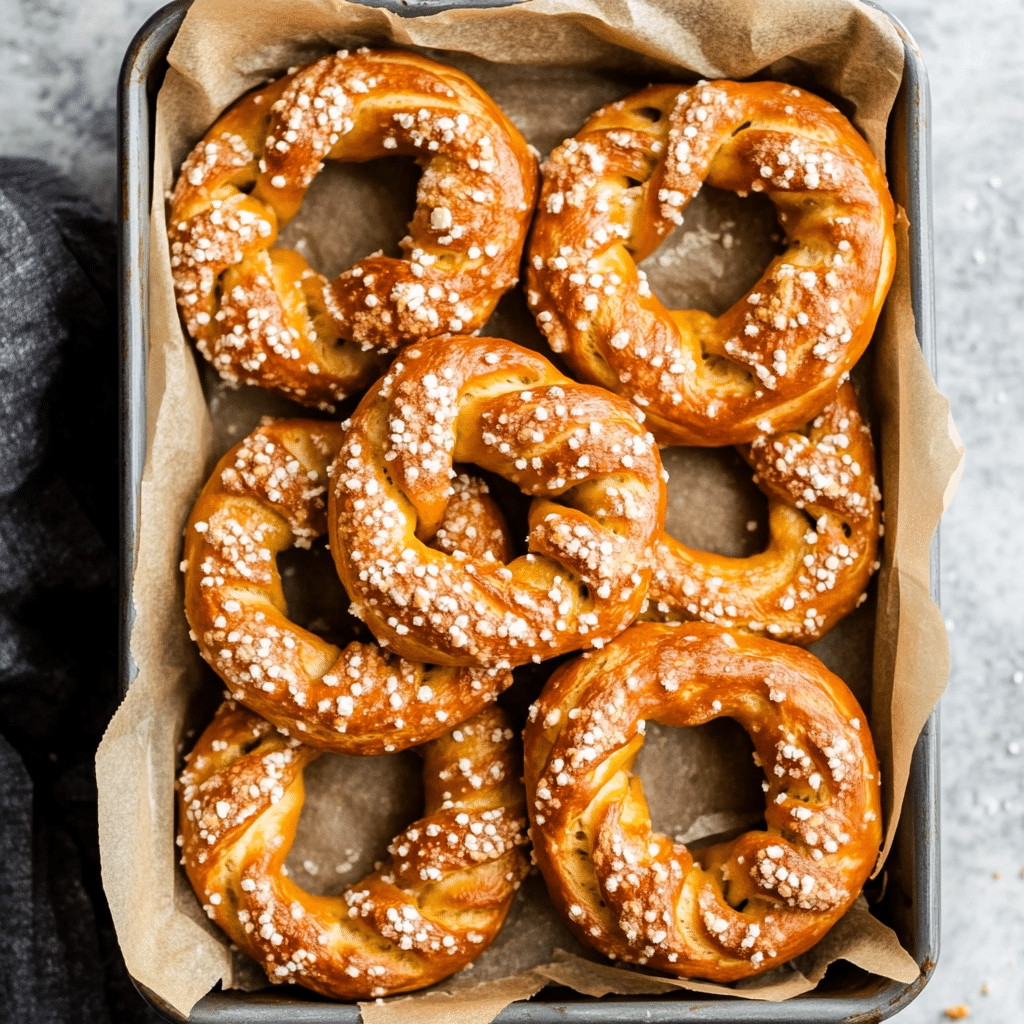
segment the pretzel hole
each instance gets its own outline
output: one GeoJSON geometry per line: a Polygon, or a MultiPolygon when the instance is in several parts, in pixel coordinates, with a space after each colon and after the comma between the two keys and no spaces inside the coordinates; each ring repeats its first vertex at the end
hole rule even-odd
{"type": "Polygon", "coordinates": [[[423,811],[422,760],[413,751],[364,757],[324,754],[304,770],[306,797],[297,826],[294,845],[286,861],[287,870],[296,883],[314,895],[338,895],[388,857],[387,848],[392,839],[420,817],[423,811]]]}
{"type": "Polygon", "coordinates": [[[768,543],[768,499],[753,482],[751,469],[733,448],[690,448],[674,447],[664,449],[661,454],[664,467],[669,475],[667,491],[666,531],[688,547],[730,557],[748,557],[764,550],[768,543]]]}
{"type": "Polygon", "coordinates": [[[639,752],[633,771],[642,782],[654,830],[685,844],[696,859],[697,851],[758,826],[763,820],[765,802],[761,784],[764,774],[753,762],[754,745],[743,727],[732,719],[718,718],[701,725],[678,729],[648,720],[644,745],[639,752]]]}
{"type": "Polygon", "coordinates": [[[367,642],[373,639],[365,626],[347,612],[350,601],[340,581],[324,539],[319,539],[308,550],[293,548],[278,554],[278,568],[290,619],[297,625],[338,646],[343,646],[355,639],[367,642]]]}
{"type": "Polygon", "coordinates": [[[774,205],[765,196],[754,193],[745,198],[706,183],[682,211],[684,222],[669,233],[658,248],[637,265],[647,274],[650,287],[667,308],[678,310],[701,310],[715,317],[720,316],[753,287],[773,259],[785,250],[784,235],[780,228],[774,205]]]}
{"type": "Polygon", "coordinates": [[[732,137],[734,137],[751,126],[752,122],[748,120],[735,129],[732,133],[732,137]]]}
{"type": "Polygon", "coordinates": [[[648,106],[635,109],[633,113],[638,116],[656,123],[662,118],[664,112],[660,109],[655,107],[648,106]]]}
{"type": "Polygon", "coordinates": [[[416,190],[421,171],[412,157],[392,156],[361,163],[327,162],[311,183],[298,213],[281,231],[276,245],[298,251],[315,270],[332,279],[361,259],[378,250],[387,256],[402,257],[399,242],[405,235],[416,208],[416,190]]]}

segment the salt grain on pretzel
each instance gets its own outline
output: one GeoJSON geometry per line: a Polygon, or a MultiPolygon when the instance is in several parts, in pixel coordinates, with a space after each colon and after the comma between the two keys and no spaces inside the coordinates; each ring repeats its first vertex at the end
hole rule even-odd
{"type": "Polygon", "coordinates": [[[843,682],[803,649],[701,623],[636,625],[600,651],[572,660],[554,673],[531,711],[524,738],[527,787],[535,855],[557,909],[580,940],[612,958],[684,976],[723,982],[753,976],[805,951],[818,941],[852,904],[871,871],[881,840],[879,774],[863,711],[843,682]],[[698,863],[685,846],[653,831],[641,781],[630,773],[649,719],[674,727],[700,725],[722,715],[736,719],[753,739],[756,763],[765,769],[766,827],[700,851],[698,863]]]}
{"type": "Polygon", "coordinates": [[[799,428],[827,404],[869,341],[894,271],[893,205],[883,174],[868,146],[836,108],[808,92],[778,83],[714,81],[693,86],[654,86],[596,112],[577,136],[554,151],[545,168],[543,188],[529,247],[528,302],[550,344],[585,378],[631,398],[646,410],[650,427],[660,443],[713,446],[750,442],[758,435],[799,428]],[[683,210],[704,183],[743,194],[760,191],[772,201],[790,244],[742,299],[717,319],[698,310],[669,311],[656,299],[638,266],[683,219],[683,210]]]}
{"type": "Polygon", "coordinates": [[[650,578],[653,543],[663,528],[665,496],[660,457],[634,406],[604,390],[572,382],[537,354],[501,339],[439,338],[406,350],[385,378],[366,395],[350,421],[333,473],[329,521],[332,552],[341,578],[353,600],[353,609],[382,643],[403,656],[444,664],[507,667],[605,643],[628,626],[638,614],[650,578]],[[472,463],[503,476],[534,497],[529,514],[529,553],[505,565],[445,555],[427,547],[452,498],[453,463],[472,463]]]}
{"type": "MultiPolygon", "coordinates": [[[[341,753],[368,754],[404,749],[430,739],[478,712],[513,682],[508,670],[443,667],[399,658],[370,643],[351,642],[342,650],[289,620],[276,562],[277,554],[293,545],[309,548],[311,540],[326,532],[328,467],[341,445],[343,432],[337,424],[304,420],[280,420],[260,427],[222,458],[196,502],[186,527],[184,559],[186,614],[203,657],[223,679],[236,699],[307,744],[341,753]]],[[[481,482],[462,476],[452,482],[453,495],[433,545],[454,557],[501,565],[512,553],[503,518],[481,482]]]]}
{"type": "Polygon", "coordinates": [[[645,618],[669,621],[697,619],[804,646],[816,641],[866,598],[865,587],[878,565],[876,558],[881,525],[880,495],[875,478],[875,458],[869,428],[862,422],[854,386],[847,381],[829,407],[801,431],[760,437],[740,451],[756,470],[754,481],[768,497],[769,545],[763,552],[746,558],[733,558],[688,548],[665,532],[659,541],[645,618]]]}
{"type": "MultiPolygon", "coordinates": [[[[372,381],[383,369],[382,355],[409,341],[446,331],[471,332],[484,324],[501,295],[516,283],[520,257],[536,195],[536,159],[516,129],[482,90],[463,73],[410,52],[362,50],[329,55],[243,97],[223,114],[186,159],[171,199],[169,230],[172,272],[179,309],[188,334],[226,380],[260,385],[323,410],[372,381]],[[414,155],[423,165],[414,216],[402,244],[405,259],[371,255],[330,283],[293,250],[271,248],[279,231],[298,211],[308,186],[327,160],[358,162],[389,155],[414,155]]],[[[345,231],[343,210],[329,230],[345,231]]]]}
{"type": "Polygon", "coordinates": [[[303,771],[321,752],[280,734],[256,715],[227,700],[189,756],[178,785],[178,819],[183,865],[207,914],[243,952],[257,960],[273,984],[297,984],[343,1001],[370,998],[425,987],[469,965],[495,939],[526,869],[522,831],[526,825],[517,756],[513,754],[513,734],[502,711],[491,708],[419,749],[424,759],[424,815],[393,840],[386,863],[338,896],[314,896],[301,889],[283,872],[304,802],[303,771]]]}

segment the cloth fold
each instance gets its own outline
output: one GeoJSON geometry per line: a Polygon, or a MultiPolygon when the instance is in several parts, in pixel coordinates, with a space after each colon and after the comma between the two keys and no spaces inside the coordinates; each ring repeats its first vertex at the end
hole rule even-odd
{"type": "Polygon", "coordinates": [[[134,990],[121,957],[100,882],[93,754],[118,700],[118,363],[115,230],[63,175],[38,160],[0,159],[0,864],[0,1021],[39,1024],[91,1024],[155,1022],[161,1019],[134,990]]]}

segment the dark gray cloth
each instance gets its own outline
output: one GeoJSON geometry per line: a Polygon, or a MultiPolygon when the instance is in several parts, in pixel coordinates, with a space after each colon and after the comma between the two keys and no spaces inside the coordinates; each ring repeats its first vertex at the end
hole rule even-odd
{"type": "Polygon", "coordinates": [[[117,558],[119,533],[116,278],[115,236],[113,227],[53,169],[37,161],[0,159],[0,1021],[22,1024],[98,1024],[161,1020],[136,993],[124,968],[100,884],[93,757],[102,732],[117,703],[117,558]]]}

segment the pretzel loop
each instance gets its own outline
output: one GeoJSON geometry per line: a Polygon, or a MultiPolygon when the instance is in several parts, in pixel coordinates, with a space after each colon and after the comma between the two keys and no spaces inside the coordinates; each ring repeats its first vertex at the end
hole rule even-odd
{"type": "Polygon", "coordinates": [[[393,841],[387,862],[338,897],[314,896],[298,887],[283,871],[304,801],[303,770],[321,751],[285,738],[256,715],[227,700],[189,756],[178,785],[179,829],[185,869],[209,917],[227,933],[233,943],[263,966],[272,983],[299,984],[336,999],[353,1000],[421,988],[458,971],[478,956],[495,938],[528,865],[521,850],[525,820],[518,760],[512,753],[513,734],[502,711],[492,708],[422,747],[425,813],[393,841]]]}
{"type": "Polygon", "coordinates": [[[754,482],[768,497],[769,543],[765,551],[747,558],[733,558],[691,549],[664,532],[659,541],[645,619],[662,621],[701,620],[803,646],[815,642],[867,597],[865,587],[878,565],[876,560],[881,526],[880,494],[875,479],[875,458],[869,428],[862,422],[854,386],[847,381],[828,408],[801,431],[760,437],[740,451],[755,470],[754,482]]]}
{"type": "Polygon", "coordinates": [[[599,647],[636,618],[650,577],[652,544],[664,521],[664,485],[658,452],[630,404],[599,389],[571,382],[539,355],[500,339],[440,338],[409,348],[354,413],[334,471],[329,520],[332,554],[355,609],[380,642],[403,655],[448,664],[516,665],[588,646],[599,647]],[[443,556],[425,547],[451,496],[452,462],[473,463],[504,476],[535,499],[529,513],[529,553],[505,565],[443,556]]]}
{"type": "Polygon", "coordinates": [[[404,51],[363,50],[325,57],[239,99],[213,126],[185,161],[171,200],[169,234],[173,279],[182,320],[200,351],[226,379],[260,385],[325,410],[354,390],[367,385],[383,368],[382,355],[411,340],[448,330],[472,332],[484,324],[501,295],[516,283],[520,256],[536,193],[536,160],[517,130],[479,87],[459,71],[404,51]],[[294,251],[271,247],[280,228],[293,218],[324,160],[360,162],[395,154],[416,156],[423,164],[415,214],[402,244],[405,259],[371,255],[330,283],[294,251]]]}
{"type": "Polygon", "coordinates": [[[532,709],[524,737],[527,789],[536,859],[555,905],[579,938],[608,956],[684,976],[729,981],[751,976],[809,949],[851,905],[871,871],[881,839],[878,767],[863,713],[845,684],[806,651],[703,623],[682,625],[646,624],[627,630],[602,651],[578,658],[556,670],[532,709]],[[701,850],[699,864],[685,847],[653,831],[640,780],[629,774],[648,719],[678,727],[702,724],[720,715],[735,718],[750,735],[765,774],[767,828],[701,850]]]}
{"type": "MultiPolygon", "coordinates": [[[[368,754],[404,749],[424,742],[479,711],[512,683],[511,672],[500,669],[452,668],[403,659],[381,651],[375,644],[351,642],[343,650],[293,623],[288,617],[276,561],[277,554],[293,545],[305,547],[327,530],[325,496],[329,464],[341,446],[344,431],[336,424],[304,420],[283,420],[261,426],[223,457],[197,500],[187,524],[184,561],[186,614],[203,657],[227,684],[234,698],[307,744],[341,753],[368,754]]],[[[438,552],[500,565],[511,553],[503,517],[481,483],[462,476],[452,483],[453,496],[432,542],[438,552]]]]}
{"type": "Polygon", "coordinates": [[[894,271],[893,205],[883,175],[867,145],[836,108],[814,96],[779,83],[715,81],[688,88],[656,85],[596,112],[577,136],[555,150],[545,167],[543,189],[529,247],[528,300],[543,333],[579,374],[641,404],[660,443],[711,446],[751,442],[757,435],[798,428],[825,406],[869,341],[894,271]],[[718,319],[698,310],[669,311],[655,298],[637,265],[683,220],[682,211],[704,182],[741,193],[763,192],[773,203],[790,244],[742,299],[718,319]]]}

